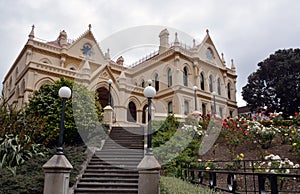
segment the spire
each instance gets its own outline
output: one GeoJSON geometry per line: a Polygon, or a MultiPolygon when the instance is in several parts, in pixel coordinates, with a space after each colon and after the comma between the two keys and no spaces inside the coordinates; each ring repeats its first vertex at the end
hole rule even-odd
{"type": "Polygon", "coordinates": [[[35,26],[33,24],[32,27],[31,31],[29,35],[29,39],[34,39],[34,30],[35,26]]]}
{"type": "Polygon", "coordinates": [[[224,56],[224,53],[221,53],[221,59],[224,66],[227,66],[225,65],[226,63],[224,56]]]}
{"type": "Polygon", "coordinates": [[[196,46],[196,41],[197,40],[193,39],[193,48],[197,47],[196,46]]]}
{"type": "Polygon", "coordinates": [[[175,37],[174,46],[178,46],[179,44],[178,35],[176,31],[175,33],[175,37]]]}
{"type": "Polygon", "coordinates": [[[235,69],[234,61],[235,60],[231,59],[231,70],[235,71],[236,67],[235,69]]]}
{"type": "Polygon", "coordinates": [[[110,49],[108,47],[106,54],[105,52],[105,57],[108,61],[110,58],[110,49]]]}
{"type": "Polygon", "coordinates": [[[88,26],[90,32],[92,27],[91,24],[88,25],[88,26]]]}

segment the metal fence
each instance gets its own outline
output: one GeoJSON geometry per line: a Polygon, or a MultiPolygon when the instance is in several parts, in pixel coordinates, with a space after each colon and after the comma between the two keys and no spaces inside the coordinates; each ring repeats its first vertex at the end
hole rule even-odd
{"type": "Polygon", "coordinates": [[[263,161],[249,160],[243,161],[208,161],[211,163],[216,163],[220,164],[213,169],[208,169],[192,168],[188,166],[181,168],[181,178],[190,182],[196,184],[207,186],[211,188],[212,190],[217,191],[232,193],[244,193],[249,194],[256,193],[263,194],[268,193],[272,194],[285,193],[300,193],[300,179],[299,168],[285,168],[278,166],[278,168],[273,168],[274,170],[278,169],[283,170],[288,170],[290,173],[276,173],[264,172],[268,169],[256,168],[254,164],[258,163],[263,161]],[[229,162],[239,162],[240,165],[239,168],[234,169],[226,168],[226,164],[229,162]]]}

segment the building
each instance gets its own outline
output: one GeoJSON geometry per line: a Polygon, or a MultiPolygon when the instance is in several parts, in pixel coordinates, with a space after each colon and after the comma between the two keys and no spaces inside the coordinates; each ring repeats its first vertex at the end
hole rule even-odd
{"type": "Polygon", "coordinates": [[[39,89],[43,84],[53,82],[61,77],[65,77],[83,83],[90,89],[98,93],[101,105],[105,107],[108,101],[108,80],[112,79],[111,92],[111,99],[115,121],[146,123],[147,100],[143,94],[143,90],[147,85],[147,80],[151,79],[156,90],[157,94],[153,101],[155,119],[162,119],[171,113],[182,120],[187,114],[192,113],[196,109],[204,114],[210,113],[214,110],[223,117],[237,115],[236,90],[236,73],[235,66],[232,59],[230,68],[226,67],[223,54],[219,55],[208,31],[202,42],[189,48],[181,44],[176,33],[174,42],[170,42],[168,29],[162,30],[159,35],[160,43],[158,50],[132,66],[126,66],[121,55],[115,62],[110,58],[109,51],[103,53],[94,36],[90,26],[77,40],[69,40],[65,31],[61,31],[56,41],[42,41],[35,37],[34,26],[33,26],[26,44],[5,77],[3,84],[3,91],[5,99],[10,104],[16,103],[20,108],[27,102],[34,91],[39,89]],[[193,89],[197,85],[196,96],[193,89]]]}

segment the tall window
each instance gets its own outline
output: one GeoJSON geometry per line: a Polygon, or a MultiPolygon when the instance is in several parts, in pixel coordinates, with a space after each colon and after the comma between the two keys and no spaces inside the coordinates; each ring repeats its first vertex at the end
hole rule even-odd
{"type": "Polygon", "coordinates": [[[204,90],[205,89],[205,85],[204,76],[203,72],[201,72],[200,77],[200,86],[201,90],[204,90]]]}
{"type": "Polygon", "coordinates": [[[159,89],[159,83],[158,74],[155,74],[154,81],[154,83],[156,91],[160,90],[159,89]]]}
{"type": "Polygon", "coordinates": [[[233,118],[233,111],[231,109],[229,112],[231,118],[233,118]]]}
{"type": "Polygon", "coordinates": [[[188,86],[188,74],[187,67],[184,67],[183,72],[183,84],[184,86],[188,86]]]}
{"type": "Polygon", "coordinates": [[[142,87],[144,88],[145,86],[145,81],[143,80],[142,79],[141,86],[142,87]]]}
{"type": "Polygon", "coordinates": [[[219,114],[222,119],[223,117],[223,108],[221,107],[219,107],[219,114]]]}
{"type": "Polygon", "coordinates": [[[173,113],[172,101],[168,102],[168,113],[171,114],[173,113]]]}
{"type": "Polygon", "coordinates": [[[231,99],[231,84],[229,83],[228,82],[227,87],[228,99],[231,99]]]}
{"type": "Polygon", "coordinates": [[[168,87],[172,86],[172,73],[170,67],[168,70],[168,87]]]}
{"type": "Polygon", "coordinates": [[[222,79],[218,78],[217,83],[217,87],[218,95],[221,95],[221,80],[222,79]]]}
{"type": "Polygon", "coordinates": [[[213,77],[211,74],[209,77],[209,88],[210,92],[213,92],[213,77]]]}
{"type": "Polygon", "coordinates": [[[203,102],[202,105],[202,115],[206,115],[206,106],[203,102]]]}
{"type": "Polygon", "coordinates": [[[184,102],[184,113],[186,116],[189,112],[189,103],[186,99],[184,102]]]}

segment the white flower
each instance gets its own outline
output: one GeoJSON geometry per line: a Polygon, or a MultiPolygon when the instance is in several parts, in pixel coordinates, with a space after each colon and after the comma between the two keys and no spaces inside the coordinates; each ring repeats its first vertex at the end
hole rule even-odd
{"type": "Polygon", "coordinates": [[[299,164],[297,164],[292,167],[294,168],[299,168],[299,164]]]}
{"type": "Polygon", "coordinates": [[[275,173],[275,170],[272,170],[269,172],[274,173],[275,173]]]}
{"type": "Polygon", "coordinates": [[[280,160],[281,159],[279,155],[276,155],[271,158],[274,160],[280,160]]]}

